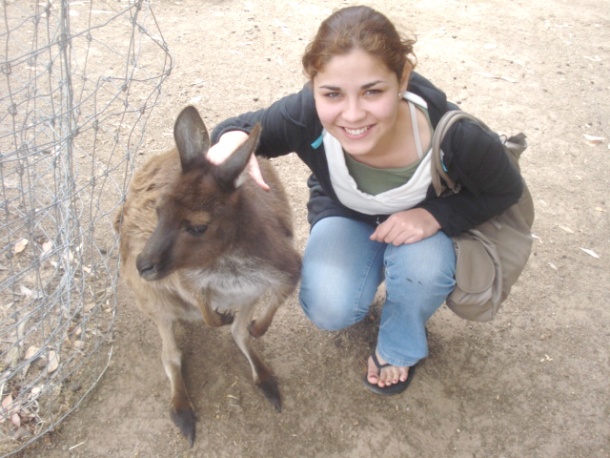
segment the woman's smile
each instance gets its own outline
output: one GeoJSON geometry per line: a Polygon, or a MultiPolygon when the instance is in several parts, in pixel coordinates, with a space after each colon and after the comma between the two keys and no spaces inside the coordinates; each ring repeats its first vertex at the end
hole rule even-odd
{"type": "Polygon", "coordinates": [[[369,130],[374,126],[372,125],[371,125],[359,128],[349,128],[345,127],[343,128],[344,130],[349,136],[354,137],[360,137],[365,136],[363,135],[369,132],[369,130]]]}

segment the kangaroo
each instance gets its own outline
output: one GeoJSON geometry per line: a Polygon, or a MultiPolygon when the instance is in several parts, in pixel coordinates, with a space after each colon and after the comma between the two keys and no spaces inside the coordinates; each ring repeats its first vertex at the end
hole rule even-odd
{"type": "Polygon", "coordinates": [[[162,344],[162,362],[171,385],[170,417],[192,446],[195,439],[195,412],[181,374],[181,356],[172,327],[176,320],[202,320],[212,328],[231,324],[232,337],[250,364],[254,381],[277,411],[281,411],[281,398],[276,378],[252,347],[249,337],[260,337],[267,331],[278,308],[294,290],[300,278],[301,259],[294,246],[290,207],[282,185],[270,162],[260,158],[261,171],[271,191],[264,191],[253,182],[245,168],[257,146],[261,128],[255,126],[246,142],[222,164],[214,165],[205,157],[210,145],[208,132],[197,110],[191,106],[182,109],[173,127],[176,148],[152,158],[134,174],[125,202],[115,219],[115,229],[120,237],[121,275],[133,292],[137,305],[157,324],[162,344]],[[263,294],[268,298],[265,309],[253,320],[256,305],[263,294]]]}

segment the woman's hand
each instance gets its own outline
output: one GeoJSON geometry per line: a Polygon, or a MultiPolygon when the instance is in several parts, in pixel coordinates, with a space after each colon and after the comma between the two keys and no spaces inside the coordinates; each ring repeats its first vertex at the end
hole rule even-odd
{"type": "MultiPolygon", "coordinates": [[[[207,159],[214,164],[218,165],[222,163],[246,141],[248,137],[247,133],[240,131],[230,131],[223,134],[217,143],[210,148],[207,153],[207,159]]],[[[261,171],[256,157],[253,153],[247,166],[249,174],[257,185],[267,192],[270,189],[262,176],[261,171]]]]}
{"type": "Polygon", "coordinates": [[[376,229],[370,238],[371,240],[386,243],[390,243],[396,246],[404,244],[417,242],[433,235],[440,230],[440,224],[426,209],[416,208],[392,214],[386,221],[378,225],[376,229]]]}

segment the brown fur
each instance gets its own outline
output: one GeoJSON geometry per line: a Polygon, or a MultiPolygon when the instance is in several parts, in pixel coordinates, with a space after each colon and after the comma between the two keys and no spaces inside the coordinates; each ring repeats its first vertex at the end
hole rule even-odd
{"type": "Polygon", "coordinates": [[[293,245],[290,208],[281,183],[268,160],[259,160],[263,175],[272,190],[263,192],[244,172],[249,158],[256,147],[260,133],[258,126],[252,131],[249,140],[221,165],[215,166],[204,158],[210,144],[207,130],[194,107],[186,107],[175,122],[174,132],[177,148],[150,159],[134,176],[122,211],[117,214],[115,229],[120,235],[120,250],[122,265],[122,276],[133,292],[138,306],[157,324],[162,342],[162,361],[171,385],[171,418],[193,445],[195,433],[195,414],[181,375],[181,355],[172,329],[175,320],[204,320],[210,327],[232,323],[232,334],[236,343],[250,363],[254,380],[277,410],[281,410],[281,400],[277,383],[271,371],[251,347],[249,336],[259,337],[266,332],[277,309],[295,289],[300,273],[300,258],[293,245]],[[255,305],[264,293],[269,297],[267,306],[257,320],[252,321],[255,305]]]}

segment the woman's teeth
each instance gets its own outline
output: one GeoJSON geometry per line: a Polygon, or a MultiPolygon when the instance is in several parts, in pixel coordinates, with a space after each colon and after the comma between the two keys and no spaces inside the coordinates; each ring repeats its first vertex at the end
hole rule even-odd
{"type": "Polygon", "coordinates": [[[353,135],[355,136],[360,135],[367,131],[368,129],[368,127],[364,127],[357,129],[353,129],[345,128],[345,130],[349,135],[353,135]]]}

